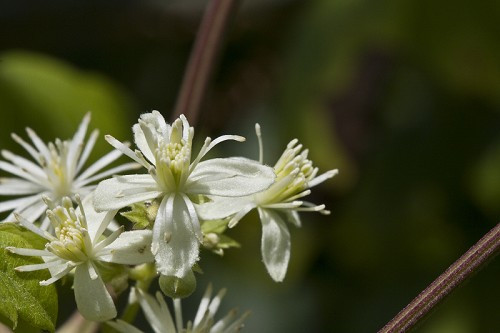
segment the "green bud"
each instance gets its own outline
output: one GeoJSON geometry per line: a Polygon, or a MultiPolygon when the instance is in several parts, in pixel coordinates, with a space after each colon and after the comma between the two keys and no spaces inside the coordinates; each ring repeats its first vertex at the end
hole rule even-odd
{"type": "Polygon", "coordinates": [[[160,288],[164,294],[172,298],[183,298],[187,297],[193,293],[196,288],[196,277],[191,269],[183,278],[179,278],[174,276],[170,276],[160,275],[159,282],[160,288]]]}

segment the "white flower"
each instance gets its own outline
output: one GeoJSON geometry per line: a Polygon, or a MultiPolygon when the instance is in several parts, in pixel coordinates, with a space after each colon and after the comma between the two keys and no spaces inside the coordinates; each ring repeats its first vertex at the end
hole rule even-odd
{"type": "Polygon", "coordinates": [[[110,210],[119,209],[133,203],[160,198],[161,200],[153,229],[152,251],[155,255],[158,271],[164,275],[182,277],[189,271],[198,258],[199,244],[203,239],[198,215],[191,198],[201,195],[237,197],[252,194],[268,188],[272,183],[275,177],[272,169],[253,161],[241,158],[218,158],[200,162],[207,152],[220,142],[227,140],[244,141],[242,137],[231,135],[222,136],[212,141],[208,137],[197,156],[191,163],[191,150],[194,131],[183,115],[169,126],[158,111],[141,115],[138,123],[133,126],[136,146],[141,150],[133,151],[112,137],[106,137],[109,143],[134,160],[142,164],[150,174],[120,176],[101,182],[96,189],[94,204],[97,210],[110,210]]]}
{"type": "Polygon", "coordinates": [[[92,209],[92,194],[81,203],[78,195],[76,199],[79,204],[79,212],[75,211],[70,198],[64,197],[62,201],[63,206],[54,207],[48,198],[44,198],[52,209],[47,211],[47,215],[55,230],[55,237],[47,232],[38,228],[31,222],[16,213],[16,218],[23,226],[44,238],[48,241],[44,250],[8,247],[10,252],[25,256],[40,256],[45,262],[41,264],[28,265],[17,267],[16,270],[22,272],[39,270],[48,268],[52,278],[40,282],[40,285],[48,285],[60,279],[74,269],[74,290],[76,302],[80,313],[89,320],[102,321],[116,317],[116,309],[112,299],[99,275],[96,265],[98,261],[129,265],[141,264],[147,262],[152,262],[154,258],[149,250],[152,238],[151,231],[146,230],[123,232],[123,227],[116,230],[106,238],[103,234],[116,212],[98,213],[92,209]]]}
{"type": "MultiPolygon", "coordinates": [[[[214,318],[226,290],[223,289],[211,300],[212,288],[209,284],[201,301],[197,312],[194,321],[189,321],[185,328],[183,325],[181,304],[179,299],[174,299],[175,324],[171,314],[165,301],[160,292],[156,292],[156,299],[150,295],[140,290],[134,290],[132,296],[138,300],[148,321],[153,329],[154,333],[234,333],[239,331],[243,326],[243,322],[249,314],[248,312],[237,318],[237,311],[233,309],[224,317],[216,322],[214,318]]],[[[127,323],[121,320],[114,322],[108,322],[108,324],[120,332],[125,333],[142,333],[142,331],[127,323]]]]}
{"type": "MultiPolygon", "coordinates": [[[[301,222],[298,212],[303,211],[315,211],[326,215],[331,213],[325,209],[325,205],[316,205],[300,199],[312,193],[309,189],[336,175],[338,170],[330,170],[318,176],[318,168],[314,167],[308,158],[308,150],[302,150],[302,145],[298,143],[298,139],[293,139],[289,144],[275,165],[274,170],[277,176],[274,184],[264,191],[244,198],[229,199],[225,198],[216,200],[211,203],[197,207],[200,217],[207,220],[223,218],[219,213],[220,207],[224,207],[225,211],[231,210],[234,215],[228,223],[228,227],[233,227],[252,209],[257,208],[262,225],[262,232],[261,251],[266,268],[273,279],[278,282],[283,280],[286,274],[290,255],[290,235],[285,220],[300,228],[301,222]]],[[[260,164],[263,160],[263,149],[260,126],[256,123],[256,132],[259,140],[260,164]]]]}
{"type": "MultiPolygon", "coordinates": [[[[113,151],[103,157],[81,173],[83,167],[98,137],[98,131],[94,130],[85,146],[84,139],[90,119],[90,112],[83,119],[77,131],[71,140],[63,141],[56,139],[55,143],[50,142],[46,145],[37,135],[34,131],[29,128],[25,129],[33,144],[29,144],[16,134],[12,134],[12,138],[28,152],[36,163],[3,149],[1,153],[6,161],[0,161],[0,169],[18,177],[12,178],[0,178],[0,195],[19,195],[23,197],[6,201],[0,203],[0,212],[14,210],[5,220],[12,220],[15,213],[23,215],[25,219],[34,222],[46,211],[47,207],[42,199],[42,195],[48,196],[53,202],[60,203],[64,196],[72,197],[77,193],[83,198],[96,187],[90,184],[116,173],[138,167],[136,163],[129,163],[98,173],[103,168],[118,158],[122,154],[117,151],[113,151]]],[[[41,228],[46,230],[50,223],[46,217],[41,228]]]]}

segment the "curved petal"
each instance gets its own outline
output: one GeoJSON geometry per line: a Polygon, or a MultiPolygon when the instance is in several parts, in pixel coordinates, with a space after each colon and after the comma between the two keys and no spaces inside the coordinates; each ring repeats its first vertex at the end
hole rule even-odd
{"type": "Polygon", "coordinates": [[[92,241],[97,240],[100,236],[106,229],[114,215],[116,214],[116,210],[109,211],[97,212],[94,207],[94,191],[89,194],[82,200],[83,210],[84,210],[87,223],[87,229],[89,236],[92,241]]]}
{"type": "Polygon", "coordinates": [[[253,195],[249,196],[239,197],[209,197],[212,201],[201,204],[194,204],[198,215],[202,220],[211,220],[222,219],[237,213],[249,204],[253,202],[253,195]]]}
{"type": "Polygon", "coordinates": [[[99,274],[96,279],[91,279],[89,271],[89,265],[93,265],[89,262],[78,266],[75,268],[74,284],[74,290],[76,303],[79,311],[85,319],[96,321],[104,321],[116,317],[117,313],[114,303],[103,282],[99,274]]]}
{"type": "Polygon", "coordinates": [[[199,249],[199,243],[192,228],[192,223],[188,209],[182,197],[178,195],[174,197],[170,197],[171,204],[165,204],[164,209],[160,206],[153,230],[153,244],[152,246],[157,265],[157,270],[164,275],[175,276],[182,278],[191,268],[198,259],[199,249]],[[169,214],[171,217],[171,221],[167,221],[169,214]]]}
{"type": "Polygon", "coordinates": [[[244,196],[256,193],[266,189],[275,181],[275,175],[273,169],[255,161],[243,158],[218,158],[200,162],[188,178],[187,189],[188,193],[235,197],[244,196]]]}
{"type": "Polygon", "coordinates": [[[132,265],[136,265],[154,261],[154,257],[151,252],[152,234],[152,230],[138,230],[134,231],[122,232],[119,237],[111,244],[103,250],[110,253],[98,257],[99,259],[107,262],[111,262],[119,264],[132,265]]]}
{"type": "Polygon", "coordinates": [[[22,195],[43,192],[45,188],[36,183],[32,183],[32,182],[21,179],[15,178],[0,178],[0,195],[22,195]]]}
{"type": "Polygon", "coordinates": [[[154,199],[162,194],[153,178],[148,174],[144,175],[136,175],[120,176],[102,181],[97,187],[94,194],[94,206],[96,211],[113,210],[122,208],[133,203],[154,199]]]}
{"type": "Polygon", "coordinates": [[[259,208],[258,210],[262,225],[262,238],[261,249],[264,262],[268,272],[275,281],[280,282],[284,279],[287,269],[290,256],[290,236],[289,231],[285,223],[277,213],[271,210],[263,209],[259,208]]]}
{"type": "Polygon", "coordinates": [[[134,124],[132,128],[133,130],[135,143],[142,153],[151,163],[156,164],[155,158],[153,153],[149,145],[143,130],[142,129],[140,125],[141,124],[134,124]]]}

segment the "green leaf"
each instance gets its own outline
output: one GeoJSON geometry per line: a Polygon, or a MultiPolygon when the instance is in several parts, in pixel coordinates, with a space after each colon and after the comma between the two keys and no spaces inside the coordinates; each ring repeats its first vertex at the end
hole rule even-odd
{"type": "Polygon", "coordinates": [[[227,228],[228,222],[227,218],[226,220],[214,220],[204,221],[201,226],[201,231],[202,229],[203,234],[213,233],[220,234],[224,232],[227,228]]]}
{"type": "Polygon", "coordinates": [[[48,270],[29,272],[16,272],[13,268],[24,265],[44,263],[39,257],[28,257],[16,255],[9,252],[4,248],[9,246],[23,248],[32,248],[43,249],[46,242],[43,238],[12,223],[0,223],[0,320],[7,325],[20,332],[37,332],[41,330],[54,332],[58,309],[58,302],[56,289],[54,285],[40,286],[39,281],[51,278],[48,270]]]}
{"type": "Polygon", "coordinates": [[[155,201],[143,203],[135,203],[130,206],[131,210],[130,211],[119,213],[123,216],[129,220],[134,224],[134,229],[145,229],[151,227],[156,217],[159,206],[159,204],[155,199],[155,201]]]}

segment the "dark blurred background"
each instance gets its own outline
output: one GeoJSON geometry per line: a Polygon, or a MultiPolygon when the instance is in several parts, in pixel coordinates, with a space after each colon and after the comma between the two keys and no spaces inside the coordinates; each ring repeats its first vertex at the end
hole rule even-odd
{"type": "MultiPolygon", "coordinates": [[[[252,309],[245,332],[373,332],[380,328],[445,269],[499,221],[500,208],[500,1],[360,0],[245,0],[231,24],[197,125],[195,140],[200,144],[206,135],[241,134],[249,138],[245,144],[226,143],[220,146],[219,153],[227,156],[234,154],[257,158],[257,143],[252,130],[256,121],[263,127],[266,163],[274,164],[288,141],[296,136],[310,150],[310,157],[322,171],[338,168],[341,174],[314,189],[312,201],[326,204],[332,215],[303,214],[303,228],[290,227],[292,235],[292,257],[286,280],[278,284],[271,281],[260,258],[260,223],[253,213],[228,234],[242,243],[242,248],[228,251],[223,258],[203,252],[198,293],[185,302],[187,308],[195,307],[205,286],[212,280],[215,288],[229,288],[223,308],[252,309]]],[[[25,136],[24,126],[33,127],[45,141],[70,137],[86,111],[92,110],[92,126],[123,140],[132,140],[130,128],[140,113],[158,109],[169,119],[205,2],[185,0],[36,1],[0,1],[0,146],[25,154],[10,138],[11,131],[25,136]]],[[[500,332],[498,313],[500,263],[496,260],[440,305],[416,332],[500,332]]],[[[111,148],[103,140],[99,140],[94,158],[111,148]]],[[[62,308],[60,322],[68,314],[62,308]]]]}

